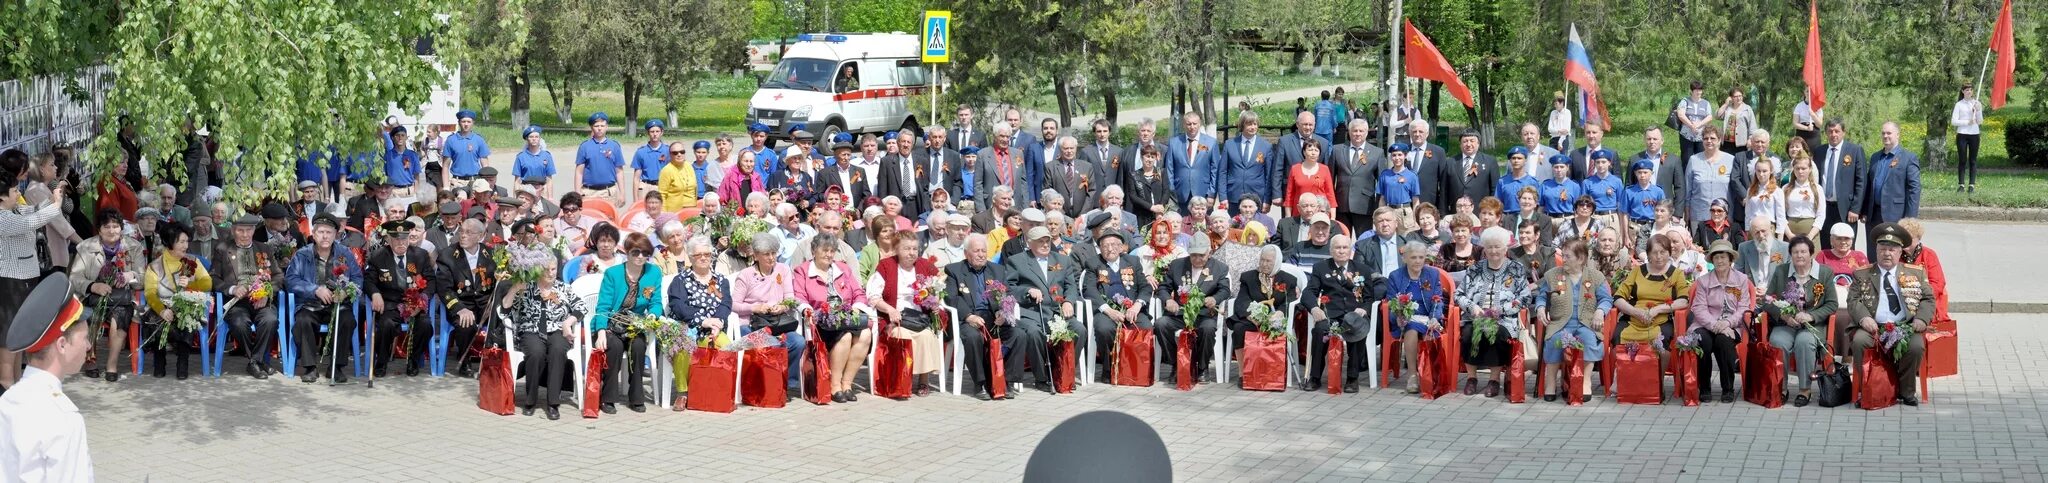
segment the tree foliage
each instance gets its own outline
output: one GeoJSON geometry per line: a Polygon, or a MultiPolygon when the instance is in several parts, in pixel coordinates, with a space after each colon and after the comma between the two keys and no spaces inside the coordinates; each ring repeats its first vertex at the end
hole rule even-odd
{"type": "MultiPolygon", "coordinates": [[[[351,151],[381,149],[374,133],[389,104],[418,105],[444,77],[415,53],[415,41],[438,35],[465,21],[469,11],[454,0],[363,3],[194,0],[133,0],[121,2],[58,2],[29,0],[9,3],[0,38],[11,38],[6,73],[18,76],[104,62],[115,72],[105,106],[110,124],[118,113],[139,133],[143,152],[159,179],[184,180],[185,171],[176,160],[189,130],[205,127],[221,147],[218,156],[226,160],[223,187],[230,202],[249,202],[267,193],[287,190],[294,178],[294,161],[309,150],[329,146],[351,151]]],[[[99,136],[86,155],[92,172],[103,174],[123,157],[114,136],[99,136]]]]}

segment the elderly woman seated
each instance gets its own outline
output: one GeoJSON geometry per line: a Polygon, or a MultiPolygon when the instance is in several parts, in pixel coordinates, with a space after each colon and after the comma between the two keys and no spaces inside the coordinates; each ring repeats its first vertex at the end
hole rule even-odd
{"type": "Polygon", "coordinates": [[[1811,379],[1805,376],[1815,373],[1827,322],[1837,309],[1833,280],[1835,273],[1815,260],[1816,248],[1813,241],[1802,236],[1795,236],[1789,244],[1790,263],[1778,265],[1771,269],[1767,293],[1771,297],[1786,302],[1791,314],[1780,310],[1769,310],[1769,342],[1790,356],[1793,361],[1786,369],[1792,370],[1798,392],[1793,399],[1794,407],[1805,407],[1812,399],[1811,379]]]}
{"type": "Polygon", "coordinates": [[[602,410],[608,414],[615,413],[617,404],[622,398],[634,412],[645,412],[645,386],[640,382],[646,377],[647,365],[638,362],[645,359],[651,341],[633,331],[627,318],[645,316],[662,316],[665,294],[659,294],[663,273],[650,261],[654,250],[653,245],[644,234],[634,233],[627,236],[623,245],[628,261],[605,270],[602,275],[600,290],[592,319],[593,348],[607,352],[602,410]]]}
{"type": "Polygon", "coordinates": [[[1532,312],[1549,335],[1543,343],[1542,355],[1551,388],[1543,388],[1545,401],[1555,401],[1560,393],[1555,389],[1561,379],[1558,374],[1568,336],[1583,348],[1584,361],[1580,364],[1581,371],[1589,372],[1591,364],[1602,359],[1603,353],[1600,336],[1606,313],[1612,308],[1613,300],[1607,281],[1586,261],[1590,251],[1585,240],[1573,238],[1567,241],[1559,251],[1561,264],[1549,269],[1539,281],[1538,293],[1532,296],[1535,302],[1532,312]]]}
{"type": "Polygon", "coordinates": [[[939,386],[938,370],[944,363],[943,347],[936,331],[935,317],[923,307],[918,306],[916,298],[919,290],[928,287],[938,291],[943,284],[938,267],[918,256],[920,249],[915,232],[898,232],[892,245],[894,253],[878,262],[875,276],[870,277],[864,287],[864,292],[878,296],[872,301],[873,308],[884,323],[888,337],[912,340],[912,370],[916,395],[924,397],[939,386]]]}
{"type": "MultiPolygon", "coordinates": [[[[747,326],[739,328],[740,334],[744,335],[754,330],[769,330],[773,335],[781,337],[788,354],[788,368],[799,368],[806,342],[794,306],[794,274],[789,267],[776,261],[780,248],[780,240],[774,235],[756,234],[749,243],[749,265],[731,276],[732,309],[747,326]]],[[[800,370],[789,370],[786,384],[790,394],[799,393],[798,384],[802,375],[800,370]]]]}
{"type": "Polygon", "coordinates": [[[1420,393],[1418,357],[1420,345],[1424,340],[1432,340],[1441,335],[1449,299],[1443,284],[1444,274],[1437,268],[1426,265],[1425,260],[1432,251],[1431,247],[1419,241],[1409,241],[1400,247],[1402,267],[1390,273],[1387,288],[1387,297],[1390,309],[1388,315],[1395,334],[1402,339],[1402,361],[1405,366],[1418,369],[1407,373],[1405,386],[1408,393],[1420,393]],[[1409,307],[1403,307],[1402,296],[1408,297],[1409,307]]]}
{"type": "Polygon", "coordinates": [[[1298,280],[1291,274],[1279,271],[1283,256],[1279,247],[1274,245],[1266,245],[1257,249],[1257,263],[1254,269],[1241,272],[1237,277],[1237,296],[1233,305],[1235,314],[1227,324],[1232,332],[1233,347],[1243,347],[1245,334],[1249,331],[1259,330],[1248,317],[1250,307],[1254,304],[1264,303],[1275,311],[1275,316],[1283,324],[1292,325],[1292,316],[1286,312],[1290,304],[1297,301],[1297,295],[1302,288],[1298,280]]]}
{"type": "Polygon", "coordinates": [[[1482,258],[1464,272],[1465,282],[1456,289],[1456,301],[1462,309],[1461,332],[1464,336],[1462,352],[1467,376],[1463,385],[1463,394],[1472,395],[1478,392],[1478,370],[1493,369],[1491,379],[1484,391],[1487,398],[1498,397],[1502,392],[1506,373],[1499,369],[1508,364],[1513,356],[1511,342],[1519,338],[1522,330],[1520,315],[1532,286],[1528,268],[1520,262],[1509,257],[1513,237],[1506,228],[1488,227],[1478,236],[1482,258]],[[1484,324],[1495,324],[1492,329],[1484,324]]]}
{"type": "MultiPolygon", "coordinates": [[[[687,259],[685,271],[675,276],[670,284],[666,296],[667,310],[692,333],[699,346],[715,348],[723,347],[731,341],[724,326],[733,309],[732,286],[726,277],[713,270],[717,252],[708,236],[696,235],[682,243],[687,259]]],[[[680,411],[685,405],[689,388],[689,359],[686,353],[678,352],[671,364],[675,375],[674,386],[676,391],[674,409],[680,411]]]]}
{"type": "Polygon", "coordinates": [[[1672,263],[1677,241],[1663,234],[1652,235],[1648,247],[1647,263],[1628,271],[1615,288],[1615,307],[1623,316],[1619,337],[1619,344],[1651,343],[1661,339],[1665,343],[1652,345],[1661,362],[1673,336],[1672,314],[1688,307],[1692,278],[1672,263]]]}
{"type": "Polygon", "coordinates": [[[817,320],[817,337],[829,350],[834,402],[851,402],[857,400],[852,384],[872,341],[872,336],[863,320],[832,316],[836,313],[872,314],[867,297],[852,266],[838,260],[839,240],[818,236],[810,240],[811,260],[800,264],[794,272],[794,294],[800,302],[812,308],[817,320]]]}
{"type": "MultiPolygon", "coordinates": [[[[542,276],[533,282],[513,284],[506,292],[504,304],[508,307],[515,348],[524,355],[522,373],[526,375],[524,415],[531,416],[539,404],[545,402],[545,416],[551,420],[559,420],[560,391],[568,388],[556,386],[563,379],[569,349],[581,335],[581,321],[586,311],[580,299],[567,293],[566,288],[557,282],[557,263],[544,263],[542,276]]],[[[553,255],[543,255],[551,261],[553,255]]]]}

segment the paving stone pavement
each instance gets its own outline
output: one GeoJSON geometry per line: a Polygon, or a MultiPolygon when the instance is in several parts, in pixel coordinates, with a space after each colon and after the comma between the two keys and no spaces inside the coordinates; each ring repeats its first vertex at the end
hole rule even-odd
{"type": "Polygon", "coordinates": [[[1577,409],[1538,400],[1524,406],[1458,395],[1428,402],[1387,389],[1340,396],[1306,392],[1254,393],[1211,384],[1187,394],[1170,389],[1091,386],[1061,397],[1028,391],[1014,401],[984,402],[961,396],[934,396],[901,403],[870,397],[856,403],[818,407],[797,400],[784,409],[742,409],[732,414],[621,411],[596,420],[566,419],[491,415],[476,408],[474,380],[392,378],[375,387],[310,385],[278,377],[260,382],[235,373],[218,380],[126,379],[116,384],[72,378],[66,387],[87,418],[97,473],[103,481],[367,481],[593,480],[634,481],[1016,481],[1038,439],[1065,418],[1090,410],[1122,410],[1153,424],[1169,448],[1179,481],[2043,481],[2048,471],[2047,380],[2032,375],[2048,372],[2048,328],[2035,315],[1962,315],[1961,375],[1934,381],[1932,404],[1875,411],[1709,404],[1700,407],[1619,405],[1601,398],[1577,409]]]}

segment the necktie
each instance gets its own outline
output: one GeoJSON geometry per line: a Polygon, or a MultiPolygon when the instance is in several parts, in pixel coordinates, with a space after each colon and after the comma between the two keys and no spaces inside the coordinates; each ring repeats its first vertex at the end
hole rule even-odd
{"type": "Polygon", "coordinates": [[[1242,156],[1246,159],[1250,159],[1252,154],[1251,153],[1252,144],[1250,139],[1245,139],[1241,142],[1242,146],[1242,156]]]}
{"type": "Polygon", "coordinates": [[[1828,159],[1825,163],[1824,187],[1828,196],[1831,201],[1834,197],[1835,171],[1841,151],[1840,146],[1830,146],[1829,149],[1828,159]]]}
{"type": "Polygon", "coordinates": [[[1895,287],[1894,273],[1886,270],[1883,282],[1888,307],[1891,312],[1897,314],[1902,312],[1901,299],[1895,287]]]}
{"type": "Polygon", "coordinates": [[[1199,147],[1198,139],[1191,135],[1188,140],[1189,148],[1189,152],[1187,160],[1190,167],[1194,165],[1195,161],[1195,157],[1199,147]]]}

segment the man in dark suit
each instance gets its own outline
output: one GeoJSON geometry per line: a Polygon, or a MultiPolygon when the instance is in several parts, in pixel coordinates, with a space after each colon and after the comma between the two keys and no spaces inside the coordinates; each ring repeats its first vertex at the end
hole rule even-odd
{"type": "Polygon", "coordinates": [[[1498,163],[1492,156],[1479,152],[1479,135],[1477,131],[1467,130],[1460,134],[1460,153],[1452,160],[1455,173],[1453,179],[1460,180],[1447,186],[1456,190],[1451,195],[1449,199],[1468,198],[1475,208],[1481,199],[1490,196],[1500,177],[1498,163]]]}
{"type": "Polygon", "coordinates": [[[1046,188],[1058,193],[1065,200],[1059,211],[1071,218],[1078,217],[1094,192],[1104,185],[1086,177],[1096,170],[1092,164],[1077,159],[1078,151],[1074,138],[1061,136],[1055,142],[1058,146],[1055,158],[1047,163],[1044,169],[1046,176],[1046,188]]]}
{"type": "MultiPolygon", "coordinates": [[[[1666,152],[1663,147],[1663,134],[1661,128],[1653,126],[1644,131],[1645,149],[1630,158],[1629,165],[1633,166],[1636,160],[1650,160],[1654,174],[1654,183],[1667,194],[1667,200],[1674,205],[1673,213],[1684,213],[1682,204],[1686,174],[1685,168],[1672,153],[1666,152]],[[1675,193],[1682,195],[1669,195],[1675,193]]],[[[1633,184],[1632,173],[1625,184],[1633,184]]]]}
{"type": "Polygon", "coordinates": [[[1092,142],[1081,149],[1078,158],[1096,167],[1096,175],[1091,175],[1094,186],[1104,186],[1115,184],[1128,188],[1124,174],[1130,161],[1139,159],[1135,157],[1125,157],[1123,148],[1109,142],[1115,128],[1106,120],[1099,119],[1091,125],[1092,142]]]}
{"type": "Polygon", "coordinates": [[[1354,246],[1358,261],[1376,275],[1385,277],[1400,266],[1399,247],[1403,239],[1397,232],[1400,224],[1398,212],[1390,207],[1380,207],[1373,212],[1373,232],[1361,234],[1354,246]]]}
{"type": "MultiPolygon", "coordinates": [[[[1230,299],[1228,270],[1223,263],[1210,257],[1211,248],[1208,236],[1195,236],[1191,241],[1187,256],[1170,262],[1158,290],[1164,312],[1164,322],[1155,324],[1155,331],[1163,354],[1177,354],[1179,332],[1188,328],[1181,296],[1189,296],[1198,289],[1203,295],[1203,305],[1194,323],[1192,371],[1189,378],[1199,381],[1203,379],[1214,356],[1214,347],[1218,324],[1218,308],[1230,299]]],[[[1176,368],[1169,364],[1168,380],[1174,380],[1176,368]]]]}
{"type": "Polygon", "coordinates": [[[411,332],[410,351],[406,374],[415,377],[423,365],[428,341],[433,332],[426,324],[425,306],[405,307],[407,291],[414,291],[423,297],[431,297],[430,288],[415,287],[415,279],[432,275],[431,259],[422,248],[411,246],[410,239],[413,223],[403,220],[384,222],[380,228],[383,244],[371,251],[367,259],[367,286],[364,291],[370,294],[371,309],[375,312],[378,324],[374,341],[376,375],[382,376],[393,354],[395,342],[402,332],[411,332]]]}
{"type": "Polygon", "coordinates": [[[1603,148],[1605,127],[1597,123],[1589,122],[1582,127],[1586,140],[1585,146],[1571,150],[1570,157],[1572,161],[1570,173],[1573,181],[1583,181],[1591,172],[1591,164],[1592,154],[1603,148]]]}
{"type": "Polygon", "coordinates": [[[1176,200],[1184,207],[1190,206],[1193,198],[1215,199],[1219,193],[1223,174],[1221,157],[1215,152],[1216,141],[1214,137],[1202,131],[1202,119],[1198,114],[1189,113],[1182,116],[1182,132],[1169,140],[1165,159],[1176,200]]]}
{"type": "Polygon", "coordinates": [[[1729,198],[1731,207],[1731,219],[1737,227],[1748,227],[1746,204],[1752,186],[1760,181],[1755,178],[1756,163],[1771,163],[1774,167],[1787,165],[1779,157],[1769,153],[1771,134],[1762,128],[1751,131],[1745,152],[1736,153],[1734,166],[1740,169],[1736,172],[1731,173],[1729,198]]]}
{"type": "MultiPolygon", "coordinates": [[[[1431,127],[1425,122],[1418,119],[1410,123],[1408,134],[1410,148],[1406,160],[1407,167],[1416,173],[1420,187],[1420,196],[1417,201],[1431,203],[1441,209],[1455,205],[1452,201],[1456,189],[1451,186],[1457,179],[1457,173],[1442,147],[1427,142],[1431,127]]],[[[1391,169],[1391,165],[1379,167],[1373,174],[1376,180],[1379,170],[1391,169]]]]}
{"type": "MultiPolygon", "coordinates": [[[[1872,225],[1895,222],[1904,218],[1918,216],[1921,193],[1920,184],[1920,168],[1916,154],[1899,146],[1900,134],[1898,124],[1887,121],[1881,128],[1883,147],[1879,152],[1871,156],[1868,171],[1867,191],[1861,210],[1864,221],[1872,225]]],[[[1872,234],[1868,253],[1877,253],[1876,235],[1872,234]]]]}
{"type": "Polygon", "coordinates": [[[1127,245],[1124,235],[1120,230],[1101,230],[1094,235],[1099,249],[1100,262],[1092,276],[1084,276],[1087,297],[1094,303],[1099,312],[1095,317],[1093,330],[1096,343],[1096,360],[1100,362],[1098,379],[1109,380],[1116,330],[1123,327],[1133,327],[1150,331],[1155,326],[1145,306],[1154,294],[1146,273],[1147,269],[1138,258],[1125,252],[1127,245]]]}
{"type": "Polygon", "coordinates": [[[953,135],[945,139],[938,145],[954,151],[967,147],[988,148],[988,133],[984,130],[976,130],[974,123],[974,110],[966,104],[960,104],[956,110],[956,121],[951,130],[953,135]]]}
{"type": "MultiPolygon", "coordinates": [[[[1018,332],[1013,325],[999,322],[996,317],[1000,307],[994,305],[987,293],[986,281],[1006,281],[1010,277],[1003,266],[989,263],[988,242],[984,235],[974,234],[966,237],[965,260],[949,265],[945,269],[947,281],[955,286],[948,293],[946,302],[961,318],[960,334],[965,364],[975,384],[993,393],[990,378],[991,367],[987,347],[990,335],[1006,346],[1016,345],[1018,332]]],[[[1014,397],[1013,393],[1006,398],[1014,397]]]]}
{"type": "Polygon", "coordinates": [[[466,349],[475,337],[479,325],[486,324],[493,318],[496,311],[491,299],[496,292],[496,266],[490,253],[481,245],[487,237],[483,221],[468,220],[461,223],[451,244],[445,245],[437,259],[439,268],[433,289],[442,299],[445,305],[448,323],[452,326],[449,353],[458,358],[458,373],[463,377],[474,377],[476,365],[466,359],[466,349]]]}
{"type": "Polygon", "coordinates": [[[1074,308],[1084,295],[1079,286],[1080,267],[1074,260],[1052,250],[1052,233],[1044,227],[1033,227],[1026,232],[1027,251],[1005,258],[1010,294],[1019,304],[1020,319],[1013,328],[1017,334],[1005,363],[1006,373],[1013,375],[1011,380],[1021,381],[1021,373],[1028,371],[1034,374],[1037,388],[1050,391],[1051,374],[1048,341],[1052,323],[1066,323],[1068,330],[1078,334],[1083,330],[1074,308]]]}
{"type": "Polygon", "coordinates": [[[1129,190],[1141,174],[1143,168],[1142,148],[1149,146],[1153,147],[1162,154],[1159,168],[1167,173],[1170,179],[1171,171],[1166,169],[1164,161],[1168,147],[1156,137],[1157,122],[1151,119],[1144,119],[1137,126],[1137,140],[1129,146],[1124,147],[1121,158],[1123,162],[1125,171],[1119,175],[1120,180],[1119,184],[1129,190]]]}
{"type": "Polygon", "coordinates": [[[1385,162],[1385,152],[1380,148],[1367,143],[1367,123],[1361,119],[1354,119],[1348,126],[1350,143],[1331,147],[1324,161],[1331,167],[1337,200],[1332,200],[1337,221],[1353,227],[1370,225],[1371,214],[1378,201],[1375,197],[1378,169],[1385,162]]]}
{"type": "MultiPolygon", "coordinates": [[[[1274,191],[1276,173],[1274,167],[1280,164],[1273,157],[1273,146],[1258,134],[1259,117],[1251,111],[1247,111],[1239,116],[1239,134],[1218,146],[1222,153],[1223,190],[1219,192],[1220,201],[1238,200],[1246,195],[1253,195],[1262,206],[1284,195],[1284,191],[1274,191]]],[[[1239,203],[1227,202],[1228,208],[1233,214],[1241,214],[1239,203]]]]}
{"type": "Polygon", "coordinates": [[[989,198],[989,204],[982,207],[971,218],[972,229],[977,233],[987,233],[1002,226],[1005,216],[1015,211],[1014,194],[1006,187],[1002,187],[993,191],[989,198]]]}
{"type": "MultiPolygon", "coordinates": [[[[923,214],[932,209],[930,193],[940,188],[939,181],[945,177],[951,152],[941,149],[917,149],[884,160],[878,170],[875,190],[879,197],[895,196],[903,202],[904,210],[910,214],[923,214]]],[[[943,139],[942,129],[933,128],[930,133],[943,139]]]]}
{"type": "Polygon", "coordinates": [[[1009,186],[1019,203],[1027,206],[1035,203],[1041,186],[1031,174],[1042,170],[1043,160],[1029,148],[1020,149],[1010,145],[1011,133],[1006,126],[997,126],[995,134],[996,146],[982,152],[979,157],[981,165],[976,174],[978,178],[974,180],[981,185],[975,191],[979,193],[988,192],[992,193],[995,186],[1009,186]]]}
{"type": "Polygon", "coordinates": [[[853,161],[853,148],[851,144],[843,142],[833,143],[832,150],[837,161],[820,169],[816,175],[814,198],[821,202],[823,198],[823,191],[830,187],[843,187],[848,198],[847,206],[858,206],[870,196],[875,194],[870,190],[866,181],[870,173],[853,161]]]}
{"type": "Polygon", "coordinates": [[[1824,222],[1831,227],[1839,221],[1853,225],[1862,222],[1864,211],[1863,205],[1867,189],[1867,176],[1871,165],[1862,146],[1846,141],[1845,127],[1840,120],[1831,118],[1826,121],[1827,143],[1815,149],[1815,161],[1820,181],[1828,199],[1824,222]]]}
{"type": "Polygon", "coordinates": [[[453,245],[458,237],[462,220],[460,203],[451,201],[439,205],[439,215],[427,230],[425,239],[438,250],[453,245]]]}
{"type": "Polygon", "coordinates": [[[1294,130],[1280,136],[1275,144],[1273,157],[1275,162],[1270,163],[1272,170],[1269,174],[1274,199],[1269,200],[1276,204],[1281,202],[1280,198],[1286,194],[1287,177],[1295,165],[1303,161],[1305,143],[1313,143],[1317,145],[1320,153],[1330,153],[1330,143],[1321,136],[1315,135],[1316,121],[1315,113],[1310,111],[1296,112],[1294,130]]]}
{"type": "MultiPolygon", "coordinates": [[[[1307,310],[1312,324],[1309,354],[1309,376],[1300,387],[1305,391],[1314,391],[1327,387],[1322,383],[1327,365],[1328,336],[1334,326],[1340,327],[1345,345],[1346,360],[1343,366],[1345,382],[1342,389],[1349,393],[1357,393],[1359,373],[1365,366],[1371,316],[1368,312],[1373,302],[1381,298],[1386,284],[1385,279],[1355,256],[1354,241],[1338,236],[1330,245],[1331,257],[1314,265],[1302,297],[1302,307],[1307,310]]],[[[1389,209],[1386,217],[1391,220],[1392,215],[1389,209]]]]}

